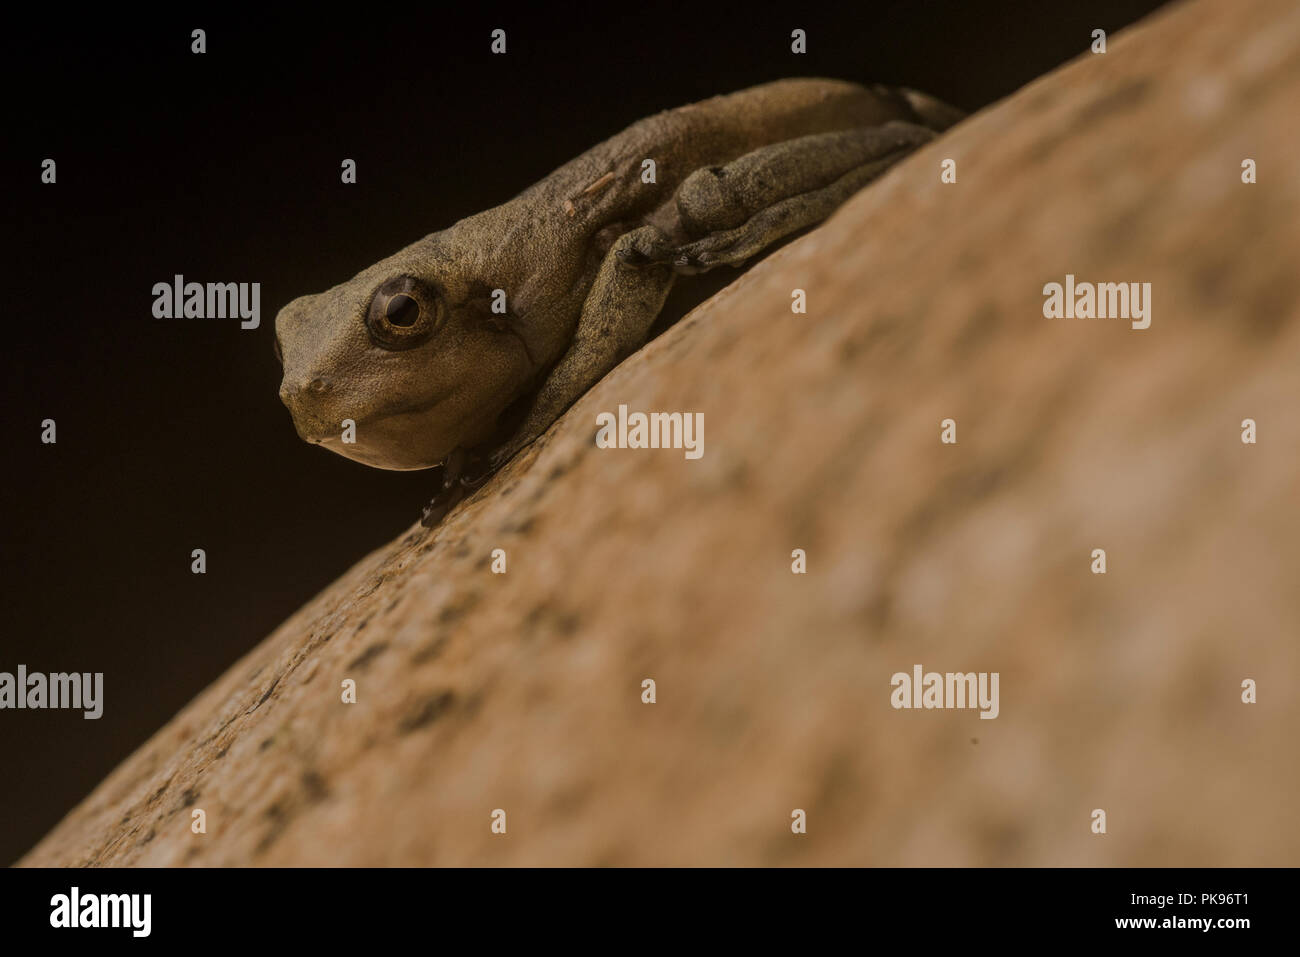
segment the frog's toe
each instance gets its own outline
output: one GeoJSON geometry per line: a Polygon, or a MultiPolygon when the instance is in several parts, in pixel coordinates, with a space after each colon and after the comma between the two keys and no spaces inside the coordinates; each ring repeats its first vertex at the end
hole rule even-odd
{"type": "Polygon", "coordinates": [[[504,467],[528,442],[511,442],[497,449],[485,458],[489,476],[504,467]]]}
{"type": "Polygon", "coordinates": [[[449,489],[440,491],[425,507],[422,512],[421,523],[424,527],[434,527],[441,521],[460,500],[464,494],[464,489],[458,484],[449,489]]]}
{"type": "Polygon", "coordinates": [[[672,260],[672,265],[677,273],[685,275],[693,275],[704,271],[709,267],[700,261],[700,254],[683,249],[676,252],[672,260]]]}
{"type": "Polygon", "coordinates": [[[630,266],[644,266],[671,262],[675,249],[667,238],[656,230],[648,228],[631,232],[614,252],[620,261],[630,266]]]}
{"type": "Polygon", "coordinates": [[[639,250],[630,248],[616,251],[616,255],[619,260],[624,263],[635,266],[644,265],[649,262],[645,254],[639,250]]]}
{"type": "Polygon", "coordinates": [[[738,249],[738,241],[741,237],[737,230],[714,234],[678,248],[673,260],[674,269],[681,274],[694,274],[707,271],[717,266],[726,264],[741,265],[749,256],[748,250],[738,249]]]}
{"type": "Polygon", "coordinates": [[[491,455],[477,458],[467,464],[459,479],[462,486],[471,490],[482,486],[501,466],[495,462],[491,455]]]}

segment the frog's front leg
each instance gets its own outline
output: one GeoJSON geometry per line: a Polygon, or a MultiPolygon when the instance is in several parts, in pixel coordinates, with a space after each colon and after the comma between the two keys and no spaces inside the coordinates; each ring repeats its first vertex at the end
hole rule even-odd
{"type": "Polygon", "coordinates": [[[675,278],[673,269],[666,263],[635,265],[646,261],[650,252],[670,248],[663,234],[654,226],[642,226],[620,236],[608,251],[584,303],[572,343],[565,354],[547,375],[520,426],[507,441],[490,453],[485,464],[490,471],[500,467],[520,449],[545,431],[567,408],[627,356],[643,345],[650,327],[661,310],[675,278]]]}
{"type": "Polygon", "coordinates": [[[741,157],[726,166],[699,169],[684,180],[676,196],[679,216],[687,235],[701,237],[674,250],[649,257],[656,262],[669,261],[680,273],[699,273],[723,264],[739,266],[778,240],[826,218],[856,192],[915,149],[934,138],[934,132],[922,126],[896,121],[874,127],[811,135],[763,147],[741,157]]]}
{"type": "Polygon", "coordinates": [[[458,449],[441,468],[441,489],[425,510],[422,525],[436,525],[469,490],[477,487],[521,449],[547,429],[575,400],[645,342],[648,331],[660,312],[676,276],[669,263],[650,263],[652,257],[663,258],[673,247],[656,227],[646,225],[619,236],[607,253],[582,308],[573,340],[565,354],[548,373],[518,428],[502,444],[483,454],[474,455],[458,449]]]}

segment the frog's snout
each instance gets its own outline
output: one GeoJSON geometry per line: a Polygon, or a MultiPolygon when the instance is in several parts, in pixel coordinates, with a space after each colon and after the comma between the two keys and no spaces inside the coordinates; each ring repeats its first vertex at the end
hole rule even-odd
{"type": "Polygon", "coordinates": [[[285,375],[280,387],[279,394],[282,400],[292,408],[292,403],[299,400],[303,393],[308,397],[320,398],[332,389],[332,383],[327,377],[316,376],[302,383],[293,382],[285,375]]]}

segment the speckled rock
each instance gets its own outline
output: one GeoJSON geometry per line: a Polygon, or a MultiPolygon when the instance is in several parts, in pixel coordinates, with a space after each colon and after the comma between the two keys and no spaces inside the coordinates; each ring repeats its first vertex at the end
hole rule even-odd
{"type": "Polygon", "coordinates": [[[360,562],[234,666],[114,772],[21,862],[28,865],[720,864],[1295,865],[1300,595],[1300,176],[1300,6],[1281,0],[1240,8],[1204,1],[1171,8],[969,120],[892,171],[819,229],[768,258],[608,376],[541,440],[434,531],[417,528],[360,562]],[[1000,716],[891,708],[890,676],[920,663],[928,670],[999,672],[1000,716]],[[1044,319],[1042,286],[1070,273],[1082,280],[1152,282],[1152,327],[1138,332],[1122,320],[1044,319]],[[706,452],[596,449],[594,417],[623,403],[633,410],[702,411],[706,452]],[[791,314],[791,289],[807,290],[808,315],[791,314]],[[958,444],[940,444],[940,420],[956,420],[958,444]],[[1240,702],[1242,679],[1259,681],[1258,704],[1240,702]],[[958,183],[939,183],[943,158],[957,160],[958,183]],[[1108,834],[1090,833],[1092,809],[1108,812],[1108,834]],[[1092,549],[1107,550],[1108,574],[1091,574],[1092,549]],[[1242,419],[1258,421],[1258,444],[1241,443],[1242,419]],[[1258,185],[1239,179],[1245,157],[1258,161],[1258,185]],[[794,548],[807,550],[807,575],[791,574],[794,548]],[[207,812],[207,834],[190,833],[193,809],[207,812]],[[793,809],[807,811],[807,834],[790,832],[793,809]],[[644,678],[657,681],[657,703],[641,703],[644,678]],[[507,552],[506,575],[489,570],[495,548],[507,552]],[[339,700],[345,678],[357,681],[357,703],[339,700]],[[490,832],[496,808],[507,811],[507,834],[490,832]]]}

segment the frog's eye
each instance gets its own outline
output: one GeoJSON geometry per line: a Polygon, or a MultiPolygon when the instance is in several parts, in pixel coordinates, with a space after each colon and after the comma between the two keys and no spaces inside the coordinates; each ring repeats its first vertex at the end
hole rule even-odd
{"type": "Polygon", "coordinates": [[[386,281],[376,289],[366,313],[366,325],[372,341],[382,348],[394,351],[412,348],[425,342],[440,327],[443,308],[441,300],[429,285],[413,277],[400,276],[386,281]]]}

